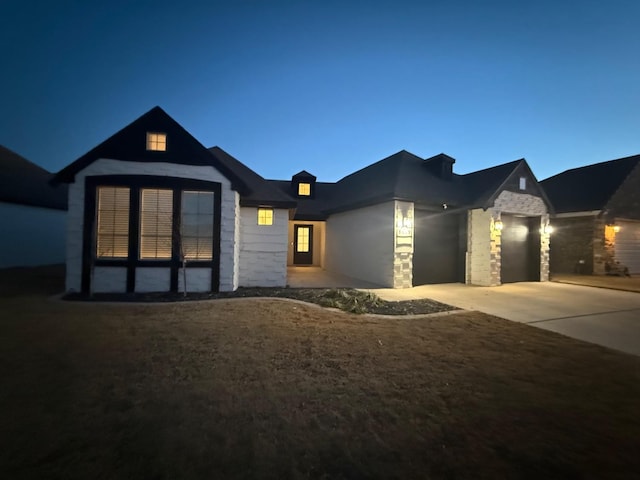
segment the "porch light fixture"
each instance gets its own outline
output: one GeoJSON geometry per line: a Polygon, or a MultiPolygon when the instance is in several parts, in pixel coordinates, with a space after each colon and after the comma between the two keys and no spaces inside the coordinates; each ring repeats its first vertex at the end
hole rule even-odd
{"type": "Polygon", "coordinates": [[[550,224],[548,220],[540,230],[540,233],[543,234],[549,235],[553,233],[554,229],[550,224]]]}
{"type": "Polygon", "coordinates": [[[411,236],[413,226],[413,222],[411,218],[404,216],[402,218],[398,218],[396,224],[398,236],[411,236]]]}
{"type": "Polygon", "coordinates": [[[618,233],[620,230],[620,226],[618,225],[614,225],[613,227],[613,231],[616,233],[618,233]]]}

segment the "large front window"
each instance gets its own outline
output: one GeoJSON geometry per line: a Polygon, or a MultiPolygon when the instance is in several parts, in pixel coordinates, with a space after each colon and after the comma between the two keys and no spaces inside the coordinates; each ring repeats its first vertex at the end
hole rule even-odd
{"type": "Polygon", "coordinates": [[[172,226],[173,208],[173,191],[168,189],[142,189],[141,194],[140,217],[140,259],[170,259],[172,256],[173,230],[172,226]]]}
{"type": "Polygon", "coordinates": [[[186,260],[211,260],[213,255],[214,215],[214,196],[213,192],[201,191],[182,191],[182,198],[181,227],[180,235],[182,255],[186,260]]]}
{"type": "Polygon", "coordinates": [[[97,258],[106,259],[116,259],[127,258],[128,254],[129,236],[129,217],[130,189],[126,187],[99,187],[97,193],[97,209],[96,254],[97,258]]]}

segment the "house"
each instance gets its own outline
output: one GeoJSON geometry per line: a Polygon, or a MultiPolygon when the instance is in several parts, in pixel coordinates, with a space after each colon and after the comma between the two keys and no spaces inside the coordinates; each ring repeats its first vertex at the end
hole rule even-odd
{"type": "Polygon", "coordinates": [[[333,183],[318,182],[316,177],[303,169],[289,180],[266,180],[220,148],[206,148],[157,106],[60,171],[53,182],[69,184],[66,290],[85,292],[230,291],[242,286],[286,286],[288,265],[312,265],[388,287],[403,288],[426,283],[463,282],[480,285],[497,285],[507,282],[548,280],[549,224],[550,204],[524,159],[466,175],[453,173],[454,158],[441,154],[425,160],[403,150],[333,183]]]}
{"type": "Polygon", "coordinates": [[[66,167],[55,176],[54,183],[69,184],[66,290],[85,293],[102,292],[209,291],[232,291],[241,286],[284,286],[286,282],[287,233],[289,212],[296,202],[218,147],[207,149],[160,108],[155,107],[66,167]]]}
{"type": "Polygon", "coordinates": [[[0,217],[3,227],[0,239],[0,268],[23,266],[34,266],[64,263],[65,253],[65,221],[67,202],[65,185],[54,189],[49,183],[52,174],[5,147],[0,146],[0,217]]]}
{"type": "Polygon", "coordinates": [[[565,171],[541,182],[555,209],[553,248],[551,252],[551,272],[556,273],[604,274],[618,262],[627,266],[631,274],[640,274],[640,154],[565,171]]]}
{"type": "Polygon", "coordinates": [[[444,153],[425,160],[406,151],[401,151],[333,183],[316,182],[316,177],[304,170],[293,176],[290,181],[270,181],[282,191],[297,198],[298,205],[289,224],[288,265],[313,265],[388,287],[403,288],[424,284],[456,282],[492,286],[507,282],[548,280],[549,228],[550,203],[524,159],[465,175],[453,174],[454,159],[444,153]]]}

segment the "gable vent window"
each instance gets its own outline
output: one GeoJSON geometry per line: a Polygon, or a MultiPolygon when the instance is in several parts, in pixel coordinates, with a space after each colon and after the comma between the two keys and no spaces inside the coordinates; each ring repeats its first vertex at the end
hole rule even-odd
{"type": "Polygon", "coordinates": [[[522,190],[526,190],[526,186],[527,182],[526,181],[526,177],[520,177],[519,182],[519,189],[522,190]]]}
{"type": "Polygon", "coordinates": [[[102,259],[119,259],[128,257],[129,231],[129,213],[130,189],[125,187],[98,187],[97,196],[97,220],[96,243],[96,257],[102,259]]]}
{"type": "Polygon", "coordinates": [[[311,194],[311,184],[309,183],[299,183],[298,186],[298,195],[301,196],[310,196],[311,194]]]}
{"type": "Polygon", "coordinates": [[[140,217],[140,259],[170,259],[172,256],[172,240],[173,234],[172,227],[173,205],[173,191],[166,189],[142,189],[141,194],[140,217]]]}
{"type": "Polygon", "coordinates": [[[273,208],[258,208],[258,225],[266,226],[273,225],[273,208]]]}
{"type": "Polygon", "coordinates": [[[152,151],[166,151],[167,143],[166,144],[167,139],[165,133],[159,133],[147,132],[147,139],[146,146],[147,150],[152,151]]]}

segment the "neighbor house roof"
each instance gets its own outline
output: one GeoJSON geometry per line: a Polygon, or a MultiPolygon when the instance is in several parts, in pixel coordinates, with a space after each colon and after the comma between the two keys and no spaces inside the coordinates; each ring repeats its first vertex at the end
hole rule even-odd
{"type": "Polygon", "coordinates": [[[232,188],[241,194],[241,204],[248,205],[265,204],[287,208],[295,205],[295,200],[269,185],[264,179],[218,147],[206,148],[162,109],[156,106],[60,171],[54,178],[54,183],[68,183],[73,182],[76,174],[98,159],[114,159],[123,161],[146,162],[161,162],[188,165],[212,166],[226,177],[232,183],[232,188]],[[146,134],[148,132],[162,132],[167,134],[167,150],[160,152],[147,151],[146,146],[146,134]]]}
{"type": "Polygon", "coordinates": [[[29,161],[18,154],[0,145],[0,201],[5,202],[63,210],[67,210],[67,189],[66,185],[55,187],[49,184],[53,174],[29,161]]]}
{"type": "MultiPolygon", "coordinates": [[[[449,208],[488,208],[494,202],[495,198],[515,175],[525,172],[535,179],[525,160],[523,159],[465,175],[458,175],[451,172],[451,167],[455,160],[443,154],[425,160],[409,152],[403,150],[351,174],[332,184],[317,183],[315,199],[298,199],[298,207],[295,217],[309,220],[326,218],[329,214],[361,207],[395,199],[415,202],[417,206],[440,208],[444,203],[449,208]]],[[[290,181],[271,181],[284,191],[289,191],[290,181]]],[[[535,190],[546,199],[542,189],[535,190]]]]}
{"type": "Polygon", "coordinates": [[[557,213],[595,211],[603,209],[616,191],[622,184],[631,172],[640,162],[640,155],[627,157],[568,170],[546,179],[540,182],[547,194],[557,213]]]}

